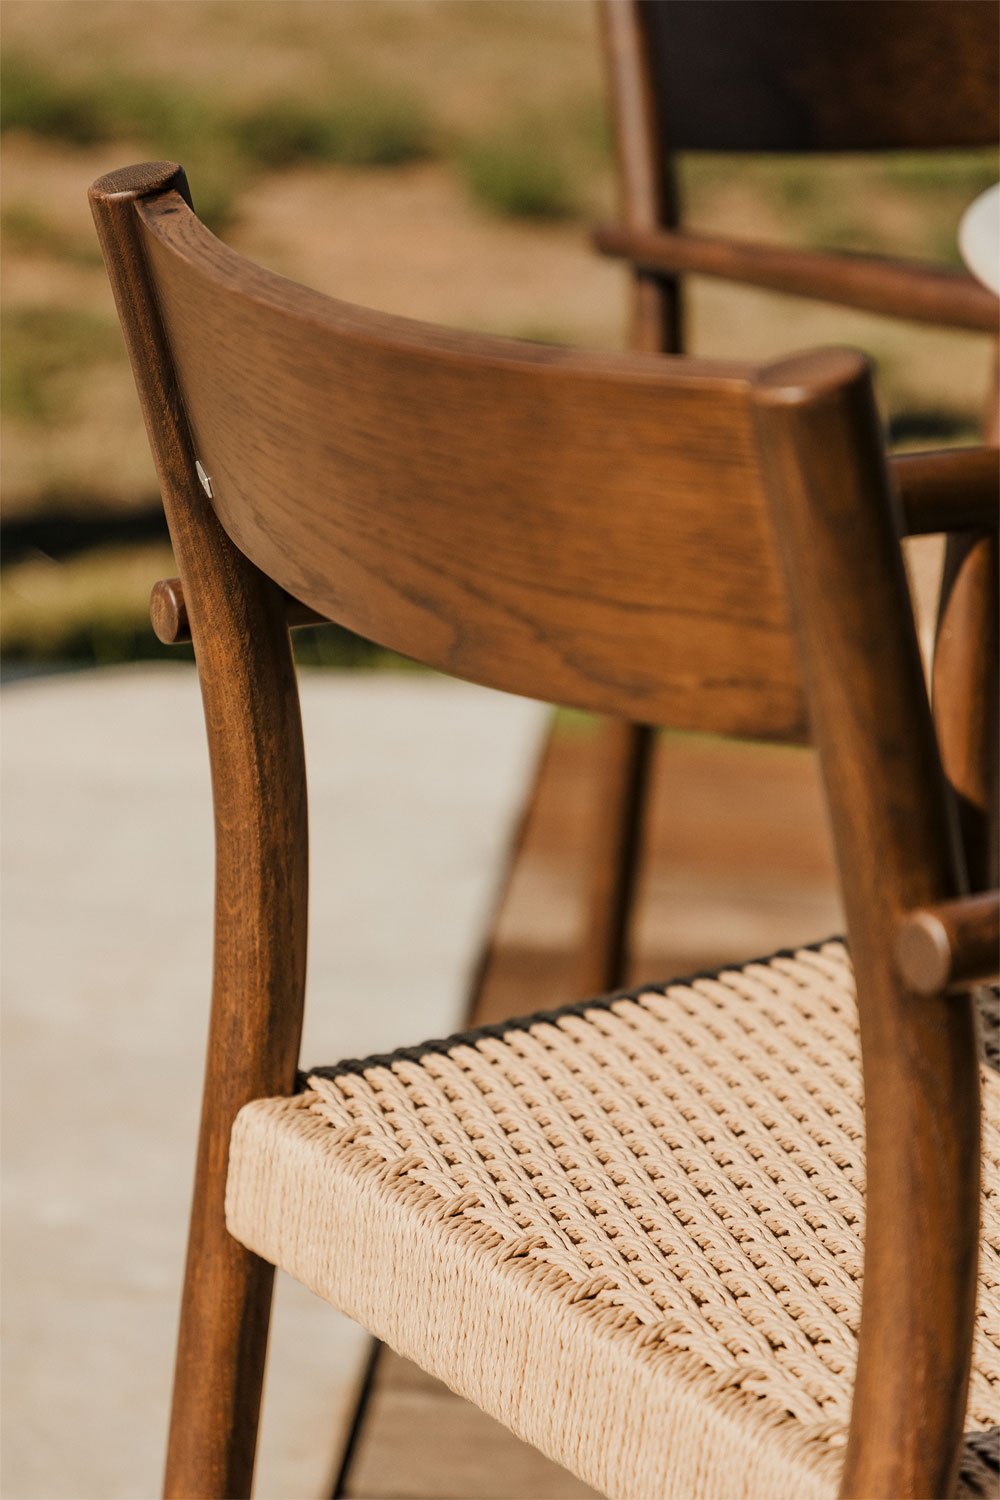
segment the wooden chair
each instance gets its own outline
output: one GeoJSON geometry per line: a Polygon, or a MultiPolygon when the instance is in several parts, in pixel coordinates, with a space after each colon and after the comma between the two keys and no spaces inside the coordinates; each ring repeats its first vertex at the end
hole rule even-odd
{"type": "MultiPolygon", "coordinates": [[[[824,153],[995,146],[1000,112],[1000,10],[989,0],[730,0],[601,0],[605,57],[618,159],[620,223],[596,231],[597,248],[627,261],[633,270],[632,344],[638,349],[680,352],[684,347],[684,286],[688,274],[714,277],[918,322],[997,335],[997,301],[969,275],[931,264],[750,243],[686,231],[677,180],[677,156],[687,152],[814,153],[820,175],[824,153]]],[[[943,706],[945,764],[957,797],[969,858],[982,880],[995,879],[996,726],[974,716],[982,697],[984,645],[996,632],[996,558],[991,540],[963,537],[950,542],[942,592],[934,693],[943,706]]],[[[654,735],[647,727],[608,722],[594,779],[593,880],[580,974],[585,986],[626,983],[632,899],[637,877],[654,735]]],[[[991,405],[987,426],[995,441],[995,408],[991,405]]],[[[985,654],[987,672],[996,655],[995,643],[985,654]]]]}
{"type": "MultiPolygon", "coordinates": [[[[1000,1421],[998,1194],[980,1196],[980,1071],[969,984],[995,965],[998,902],[965,889],[903,575],[900,532],[982,532],[996,523],[997,452],[986,449],[886,465],[866,362],[847,350],[803,356],[766,369],[641,355],[596,356],[445,331],[331,301],[252,265],[214,239],[193,214],[182,170],[156,162],[100,178],[90,195],[139,390],[182,581],[158,610],[185,609],[195,644],[208,728],[217,832],[216,946],[210,1037],[166,1481],[168,1496],[246,1496],[250,1487],[274,1264],[283,1267],[607,1493],[618,1496],[940,1496],[952,1493],[966,1430],[1000,1421]],[[306,942],[306,789],[289,618],[330,618],[439,669],[504,689],[652,724],[801,742],[811,721],[827,787],[856,979],[840,942],[368,1059],[297,1074],[306,942]],[[981,1202],[986,1221],[977,1303],[977,1245],[981,1202]]],[[[1000,1077],[984,1073],[986,1169],[1000,1172],[1000,1077]]]]}

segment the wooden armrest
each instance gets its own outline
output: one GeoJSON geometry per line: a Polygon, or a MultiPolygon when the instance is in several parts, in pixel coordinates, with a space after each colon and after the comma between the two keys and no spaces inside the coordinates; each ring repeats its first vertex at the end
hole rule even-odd
{"type": "Polygon", "coordinates": [[[915,910],[904,918],[899,928],[896,955],[899,971],[908,988],[921,995],[930,995],[994,980],[1000,975],[1000,891],[991,891],[915,910]]]}
{"type": "MultiPolygon", "coordinates": [[[[150,617],[155,635],[163,644],[172,645],[190,642],[191,632],[182,584],[179,577],[158,581],[152,589],[150,600],[150,617]]],[[[285,593],[286,618],[289,629],[328,624],[330,620],[285,593]]]]}
{"type": "Polygon", "coordinates": [[[593,232],[593,244],[604,254],[629,260],[637,270],[653,273],[693,272],[906,319],[997,334],[1000,301],[969,274],[928,264],[843,253],[820,252],[750,243],[676,231],[632,229],[615,225],[601,225],[593,232]]]}
{"type": "Polygon", "coordinates": [[[922,535],[967,530],[996,530],[1000,521],[1000,449],[984,446],[902,455],[890,459],[890,469],[901,501],[906,535],[922,535]]]}

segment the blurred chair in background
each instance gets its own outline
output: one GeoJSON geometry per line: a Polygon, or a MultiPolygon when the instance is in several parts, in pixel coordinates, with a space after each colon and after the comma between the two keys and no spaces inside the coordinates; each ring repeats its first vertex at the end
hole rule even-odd
{"type": "MultiPolygon", "coordinates": [[[[818,174],[826,152],[931,151],[996,145],[1000,100],[1000,11],[992,0],[753,0],[601,0],[605,54],[618,163],[621,220],[594,235],[601,251],[624,258],[633,269],[632,346],[675,353],[684,349],[683,277],[696,273],[924,323],[997,335],[997,300],[966,273],[928,264],[749,243],[685,232],[677,176],[678,152],[815,153],[818,174]]],[[[995,873],[997,725],[988,715],[997,663],[996,543],[989,537],[961,537],[949,541],[941,593],[933,683],[946,770],[956,795],[973,885],[987,885],[995,873]]],[[[607,721],[595,770],[589,913],[581,959],[579,992],[594,993],[629,981],[629,932],[640,861],[655,734],[645,726],[607,721]]],[[[995,437],[995,414],[991,404],[986,431],[995,437]]]]}

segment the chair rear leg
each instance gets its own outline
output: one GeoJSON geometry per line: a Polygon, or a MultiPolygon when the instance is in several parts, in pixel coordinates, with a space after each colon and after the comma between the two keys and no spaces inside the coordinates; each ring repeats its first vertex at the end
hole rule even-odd
{"type": "Polygon", "coordinates": [[[136,206],[156,194],[178,192],[191,203],[184,172],[173,163],[158,161],[112,173],[92,185],[89,197],[134,374],[184,594],[199,671],[211,765],[216,844],[215,950],[209,1045],[165,1484],[165,1495],[185,1500],[221,1500],[250,1494],[273,1276],[272,1269],[233,1241],[226,1232],[224,1203],[230,1130],[238,1110],[252,1099],[293,1091],[303,1012],[307,922],[308,845],[305,767],[297,687],[282,592],[234,546],[214,515],[178,392],[178,383],[149,274],[136,206]]]}
{"type": "Polygon", "coordinates": [[[216,925],[212,1012],[164,1491],[169,1500],[233,1500],[250,1495],[274,1270],[232,1239],[225,1225],[225,1195],[230,1133],[236,1114],[249,1100],[293,1091],[302,1023],[307,923],[307,834],[305,773],[297,694],[281,593],[257,574],[239,603],[259,620],[241,657],[234,650],[224,672],[202,669],[216,817],[216,925]]]}
{"type": "Polygon", "coordinates": [[[197,1497],[247,1497],[251,1493],[270,1314],[274,1268],[237,1244],[217,1223],[218,1195],[211,1183],[199,1183],[190,1241],[179,1333],[164,1494],[170,1500],[193,1500],[197,1497]]]}

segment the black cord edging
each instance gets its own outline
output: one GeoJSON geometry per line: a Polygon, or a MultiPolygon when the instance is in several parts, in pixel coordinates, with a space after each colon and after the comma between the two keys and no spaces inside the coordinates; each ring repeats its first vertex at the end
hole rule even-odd
{"type": "Polygon", "coordinates": [[[557,1022],[563,1017],[583,1015],[596,1009],[609,1009],[619,1001],[636,1001],[645,994],[664,994],[675,985],[690,985],[700,980],[715,979],[722,973],[771,963],[778,958],[794,958],[801,952],[820,952],[832,942],[847,942],[844,937],[835,935],[810,944],[801,944],[792,949],[780,949],[766,956],[739,964],[727,965],[658,983],[647,983],[601,996],[483,1026],[442,1039],[432,1039],[417,1045],[359,1059],[346,1059],[334,1065],[324,1065],[297,1072],[295,1092],[305,1092],[311,1076],[330,1079],[344,1074],[363,1073],[370,1069],[390,1067],[397,1060],[417,1061],[427,1055],[446,1054],[458,1046],[475,1045],[484,1039],[501,1039],[510,1032],[527,1030],[538,1024],[557,1022]]]}

